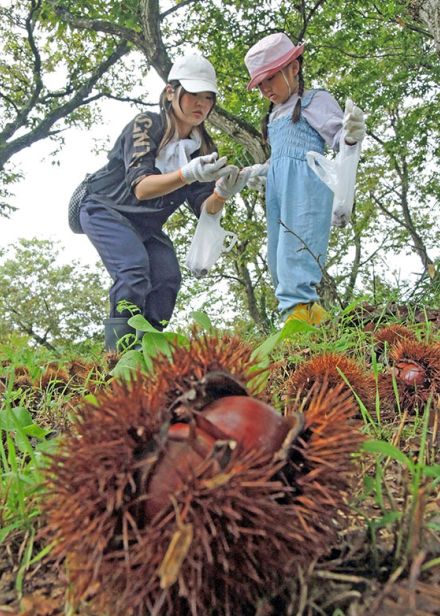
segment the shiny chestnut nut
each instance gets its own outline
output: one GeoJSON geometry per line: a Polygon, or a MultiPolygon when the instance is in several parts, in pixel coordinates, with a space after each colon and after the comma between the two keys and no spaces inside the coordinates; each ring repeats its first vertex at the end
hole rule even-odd
{"type": "Polygon", "coordinates": [[[264,453],[273,454],[279,450],[290,429],[290,424],[270,406],[263,402],[249,396],[225,396],[206,406],[200,414],[229,438],[235,441],[242,451],[258,450],[264,453]]]}
{"type": "Polygon", "coordinates": [[[290,423],[280,415],[270,406],[256,399],[246,396],[226,396],[204,407],[202,411],[195,416],[195,423],[190,424],[178,422],[170,425],[164,453],[154,468],[147,490],[148,494],[145,504],[145,513],[150,519],[162,509],[170,504],[170,495],[181,489],[186,481],[213,450],[215,443],[221,440],[233,440],[244,454],[254,449],[265,454],[273,454],[280,449],[291,427],[290,423]]]}
{"type": "Polygon", "coordinates": [[[204,431],[196,427],[181,423],[177,423],[170,426],[168,430],[168,438],[163,455],[155,466],[147,488],[148,496],[145,502],[145,515],[150,519],[166,506],[170,504],[170,495],[180,490],[197,467],[210,453],[215,443],[215,439],[204,431]]]}
{"type": "Polygon", "coordinates": [[[425,370],[421,365],[414,361],[410,360],[403,360],[405,361],[400,361],[395,365],[394,370],[395,376],[401,381],[407,385],[415,387],[423,385],[426,378],[426,374],[425,370]]]}

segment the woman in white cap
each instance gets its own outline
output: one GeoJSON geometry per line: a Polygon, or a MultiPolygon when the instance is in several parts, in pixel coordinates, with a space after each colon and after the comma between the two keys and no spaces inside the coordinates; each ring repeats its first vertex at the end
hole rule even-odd
{"type": "Polygon", "coordinates": [[[160,97],[160,113],[146,112],[139,114],[125,127],[108,156],[108,163],[87,178],[87,194],[81,204],[80,215],[81,227],[96,248],[113,281],[110,291],[110,317],[104,321],[106,350],[116,349],[118,338],[134,332],[127,322],[132,313],[126,310],[118,312],[118,304],[122,299],[138,307],[139,311],[156,329],[161,330],[171,318],[181,281],[180,269],[172,243],[162,229],[165,222],[178,207],[186,201],[197,217],[204,207],[207,213],[214,214],[221,210],[227,198],[240,191],[248,178],[240,175],[237,167],[227,166],[225,157],[218,159],[214,144],[203,125],[216,103],[217,86],[215,70],[209,61],[194,53],[177,59],[171,69],[166,86],[160,97]]]}
{"type": "Polygon", "coordinates": [[[352,145],[365,137],[365,126],[362,112],[356,107],[345,119],[339,105],[330,93],[324,90],[304,90],[302,67],[304,45],[295,45],[285,33],[276,33],[265,37],[249,49],[244,59],[251,78],[248,84],[248,90],[258,87],[262,95],[271,102],[263,124],[263,135],[270,143],[271,157],[265,164],[252,166],[252,175],[257,177],[248,185],[256,185],[255,179],[267,176],[266,189],[266,202],[268,237],[268,262],[282,319],[299,319],[317,326],[328,316],[319,302],[317,289],[325,262],[331,224],[333,194],[309,167],[306,160],[306,153],[311,150],[323,153],[325,145],[338,149],[343,123],[346,130],[346,142],[352,145]]]}

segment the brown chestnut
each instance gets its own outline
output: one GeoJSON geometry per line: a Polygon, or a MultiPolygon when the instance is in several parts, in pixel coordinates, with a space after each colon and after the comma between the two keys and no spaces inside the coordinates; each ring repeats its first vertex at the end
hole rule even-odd
{"type": "Polygon", "coordinates": [[[399,361],[395,366],[395,371],[396,377],[407,385],[415,387],[420,386],[424,383],[426,376],[425,369],[421,365],[414,361],[410,360],[403,361],[399,361]]]}
{"type": "Polygon", "coordinates": [[[228,396],[219,399],[210,404],[203,409],[202,415],[230,438],[236,441],[239,446],[245,451],[257,449],[265,453],[273,454],[280,448],[289,431],[289,423],[270,406],[263,402],[249,396],[228,396]]]}

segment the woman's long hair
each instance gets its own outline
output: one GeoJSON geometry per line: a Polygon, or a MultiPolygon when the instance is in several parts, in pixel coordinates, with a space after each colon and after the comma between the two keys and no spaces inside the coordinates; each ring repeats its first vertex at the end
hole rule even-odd
{"type": "MultiPolygon", "coordinates": [[[[160,108],[160,113],[165,127],[165,131],[158,148],[158,152],[170,142],[177,133],[177,121],[172,106],[172,102],[167,99],[167,93],[165,87],[160,96],[159,104],[160,108]]],[[[200,134],[201,139],[200,154],[203,155],[216,151],[216,147],[211,137],[204,126],[204,121],[197,128],[200,134]]],[[[174,80],[169,82],[178,97],[178,102],[180,108],[180,103],[182,96],[187,92],[179,82],[174,80]]],[[[213,92],[214,100],[210,114],[216,103],[216,96],[213,92]]]]}

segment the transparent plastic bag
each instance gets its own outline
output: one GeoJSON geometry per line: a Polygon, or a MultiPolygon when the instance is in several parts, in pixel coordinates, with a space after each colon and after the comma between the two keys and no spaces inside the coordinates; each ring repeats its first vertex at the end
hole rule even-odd
{"type": "Polygon", "coordinates": [[[194,276],[199,278],[207,274],[217,261],[222,254],[230,251],[233,247],[238,239],[236,234],[222,228],[220,224],[222,212],[211,215],[202,210],[186,259],[185,264],[194,276]]]}
{"type": "MultiPolygon", "coordinates": [[[[340,145],[340,149],[335,158],[331,160],[319,153],[310,151],[306,154],[307,161],[310,167],[327,186],[331,189],[334,194],[332,210],[332,225],[339,227],[344,227],[350,220],[354,199],[357,169],[361,150],[361,142],[351,145],[345,144],[345,131],[343,130],[341,136],[340,145]]],[[[353,106],[351,99],[347,99],[345,109],[345,114],[347,114],[353,106]]]]}

